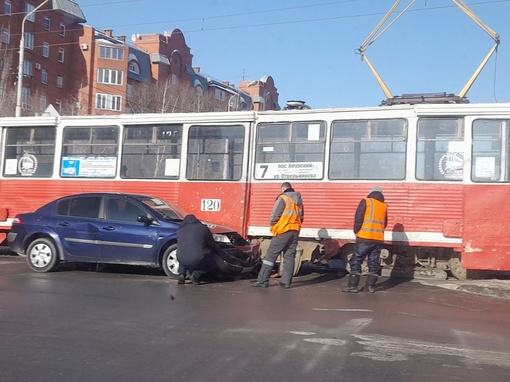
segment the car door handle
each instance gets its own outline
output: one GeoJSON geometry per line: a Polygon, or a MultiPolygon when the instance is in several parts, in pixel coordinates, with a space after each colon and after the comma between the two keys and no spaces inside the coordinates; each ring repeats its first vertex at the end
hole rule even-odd
{"type": "Polygon", "coordinates": [[[116,229],[112,226],[107,226],[102,228],[103,230],[112,231],[116,229]]]}
{"type": "Polygon", "coordinates": [[[61,222],[63,223],[58,223],[59,226],[63,226],[66,227],[70,225],[70,223],[66,222],[61,222]]]}

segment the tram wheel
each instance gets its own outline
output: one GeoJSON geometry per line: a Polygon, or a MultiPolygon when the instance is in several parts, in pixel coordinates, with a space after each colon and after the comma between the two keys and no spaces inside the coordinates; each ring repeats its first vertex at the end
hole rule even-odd
{"type": "Polygon", "coordinates": [[[460,256],[456,256],[449,259],[449,269],[451,273],[455,278],[459,280],[478,279],[483,279],[488,277],[488,272],[481,270],[469,270],[462,267],[461,262],[460,256]]]}

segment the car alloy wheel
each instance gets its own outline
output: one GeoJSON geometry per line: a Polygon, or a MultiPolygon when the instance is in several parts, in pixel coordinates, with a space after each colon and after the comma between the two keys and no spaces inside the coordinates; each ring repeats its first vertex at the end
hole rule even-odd
{"type": "Polygon", "coordinates": [[[58,262],[58,256],[56,248],[54,244],[50,239],[46,238],[38,238],[31,242],[27,250],[27,262],[29,266],[33,271],[42,273],[51,271],[55,268],[58,262]]]}
{"type": "Polygon", "coordinates": [[[164,253],[162,257],[161,265],[166,275],[171,278],[174,279],[178,278],[179,272],[178,273],[179,267],[179,263],[177,259],[177,244],[173,244],[167,248],[164,253]]]}

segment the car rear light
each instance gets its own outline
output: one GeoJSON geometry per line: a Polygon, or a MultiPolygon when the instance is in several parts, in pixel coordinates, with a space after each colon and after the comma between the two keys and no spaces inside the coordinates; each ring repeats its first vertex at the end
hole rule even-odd
{"type": "Polygon", "coordinates": [[[13,226],[16,225],[22,225],[23,223],[22,218],[21,220],[21,216],[18,215],[17,214],[13,220],[12,224],[13,226]]]}

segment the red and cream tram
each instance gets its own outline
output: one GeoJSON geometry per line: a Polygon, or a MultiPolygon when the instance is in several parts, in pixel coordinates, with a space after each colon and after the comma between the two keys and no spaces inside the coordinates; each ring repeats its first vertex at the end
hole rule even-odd
{"type": "Polygon", "coordinates": [[[426,104],[383,106],[361,108],[171,114],[142,114],[110,116],[0,118],[0,241],[4,241],[16,213],[32,210],[59,196],[88,191],[140,192],[157,196],[180,205],[200,218],[230,226],[252,239],[270,238],[268,219],[281,182],[288,181],[302,194],[305,205],[305,219],[299,242],[305,261],[317,254],[322,239],[335,238],[341,246],[341,257],[347,258],[354,242],[353,215],[358,203],[374,185],[382,186],[389,210],[389,222],[385,237],[387,246],[383,256],[386,267],[395,270],[410,270],[431,274],[450,270],[458,279],[481,270],[510,270],[510,205],[507,201],[510,191],[510,104],[426,104]]]}

